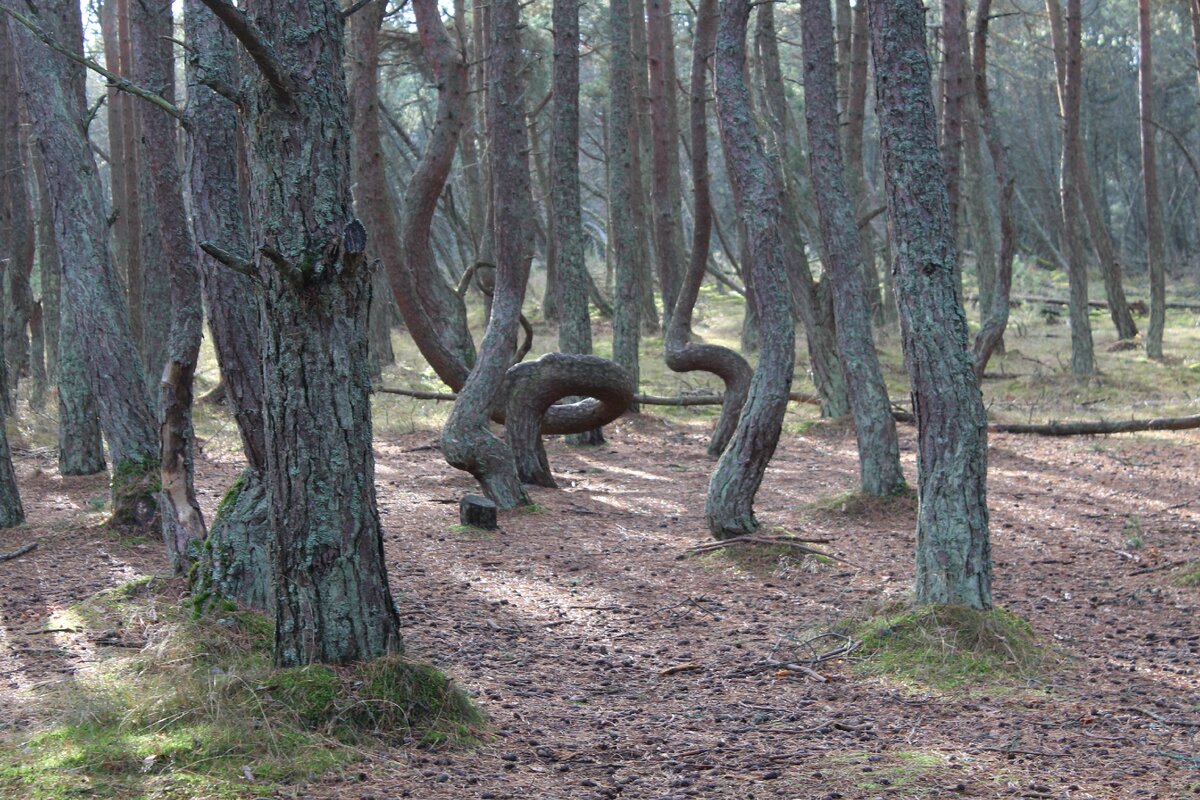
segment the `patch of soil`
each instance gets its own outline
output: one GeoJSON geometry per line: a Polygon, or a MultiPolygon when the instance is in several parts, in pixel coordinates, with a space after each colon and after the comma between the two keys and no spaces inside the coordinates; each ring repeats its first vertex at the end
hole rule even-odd
{"type": "MultiPolygon", "coordinates": [[[[990,479],[996,602],[1029,620],[1044,639],[1062,646],[1065,664],[1028,683],[945,692],[861,674],[846,660],[818,664],[816,678],[753,669],[780,640],[906,592],[913,578],[913,510],[900,504],[892,514],[812,513],[813,504],[855,488],[856,446],[849,431],[785,437],[766,476],[756,509],[764,527],[784,526],[859,566],[782,563],[768,574],[720,557],[679,558],[688,548],[707,540],[702,508],[712,462],[704,456],[705,431],[643,415],[606,428],[607,446],[578,450],[552,440],[547,447],[560,490],[532,489],[536,510],[504,512],[498,532],[457,532],[457,500],[477,486],[441,461],[428,432],[377,440],[377,479],[388,566],[411,652],[441,664],[475,695],[493,724],[494,739],[471,751],[395,750],[375,753],[353,771],[296,790],[305,797],[350,799],[571,798],[875,798],[912,797],[1183,798],[1200,790],[1200,624],[1193,618],[1200,592],[1173,585],[1169,565],[1200,553],[1200,433],[1150,436],[1059,440],[993,435],[990,479]]],[[[166,568],[157,543],[124,543],[98,526],[79,524],[89,499],[106,492],[104,478],[59,480],[48,466],[21,459],[20,478],[31,524],[0,534],[0,552],[37,539],[38,550],[0,566],[0,679],[8,697],[32,698],[40,682],[71,674],[89,654],[28,631],[43,625],[53,611],[114,583],[166,568]]],[[[209,515],[238,467],[204,458],[197,464],[209,515]]],[[[913,428],[901,428],[906,472],[915,478],[913,428]]]]}

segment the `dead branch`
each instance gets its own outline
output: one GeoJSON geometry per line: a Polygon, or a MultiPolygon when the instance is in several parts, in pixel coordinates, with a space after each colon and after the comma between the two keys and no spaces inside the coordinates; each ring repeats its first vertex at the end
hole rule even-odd
{"type": "Polygon", "coordinates": [[[0,554],[0,562],[3,562],[15,559],[38,548],[38,542],[32,542],[8,553],[0,554]]]}

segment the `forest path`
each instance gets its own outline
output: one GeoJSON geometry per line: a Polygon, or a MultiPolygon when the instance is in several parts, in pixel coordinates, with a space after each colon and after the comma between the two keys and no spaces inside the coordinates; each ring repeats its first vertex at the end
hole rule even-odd
{"type": "MultiPolygon", "coordinates": [[[[702,511],[709,469],[701,428],[640,416],[607,428],[609,445],[580,451],[552,441],[548,453],[561,490],[534,489],[535,510],[506,512],[496,533],[457,529],[457,498],[476,489],[469,477],[444,465],[426,432],[377,440],[377,481],[388,563],[411,654],[437,661],[473,693],[491,720],[495,737],[475,751],[387,750],[342,775],[297,790],[303,797],[378,800],[385,798],[822,798],[927,797],[1182,798],[1200,785],[1198,728],[1176,723],[1200,720],[1200,628],[1197,590],[1173,586],[1171,571],[1138,572],[1200,554],[1200,433],[1060,440],[994,435],[989,468],[997,599],[1073,657],[1063,668],[1026,683],[948,691],[864,675],[840,660],[818,666],[826,681],[743,672],[764,660],[778,641],[901,594],[911,585],[914,517],[906,503],[868,517],[817,508],[856,483],[854,436],[842,425],[818,425],[804,435],[785,435],[759,496],[758,515],[766,527],[783,525],[863,568],[784,559],[759,569],[723,556],[679,558],[689,547],[707,540],[702,511]]],[[[0,553],[37,539],[38,550],[0,566],[0,673],[10,699],[28,698],[38,683],[74,670],[89,654],[57,649],[50,636],[28,636],[56,610],[99,589],[166,566],[155,543],[117,540],[87,503],[105,493],[104,479],[58,479],[51,465],[21,454],[20,473],[31,524],[0,534],[0,553]]],[[[238,468],[233,460],[204,457],[200,463],[201,498],[209,515],[238,468]]],[[[901,426],[906,474],[915,475],[913,428],[901,426]]]]}

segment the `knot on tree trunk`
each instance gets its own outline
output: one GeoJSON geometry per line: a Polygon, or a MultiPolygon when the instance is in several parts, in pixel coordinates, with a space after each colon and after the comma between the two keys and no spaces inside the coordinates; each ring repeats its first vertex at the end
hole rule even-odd
{"type": "Polygon", "coordinates": [[[505,374],[508,386],[505,415],[506,437],[514,456],[520,481],[547,487],[556,487],[541,440],[541,433],[580,433],[609,423],[621,416],[634,401],[634,384],[628,373],[614,362],[597,356],[556,353],[549,353],[533,361],[516,364],[505,374]],[[547,414],[552,407],[560,410],[558,419],[578,423],[552,429],[546,424],[547,414]],[[582,395],[590,399],[558,406],[553,405],[560,399],[582,395]]]}

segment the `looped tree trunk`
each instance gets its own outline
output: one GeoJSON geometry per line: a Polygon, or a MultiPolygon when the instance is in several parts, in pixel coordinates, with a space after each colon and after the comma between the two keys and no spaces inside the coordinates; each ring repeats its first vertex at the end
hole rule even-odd
{"type": "Polygon", "coordinates": [[[516,462],[518,474],[522,482],[552,488],[556,487],[541,439],[544,414],[555,402],[565,397],[585,395],[596,399],[603,424],[607,424],[624,414],[634,400],[635,387],[628,373],[615,363],[597,356],[556,353],[549,353],[533,361],[516,364],[507,372],[506,437],[516,462]]]}

